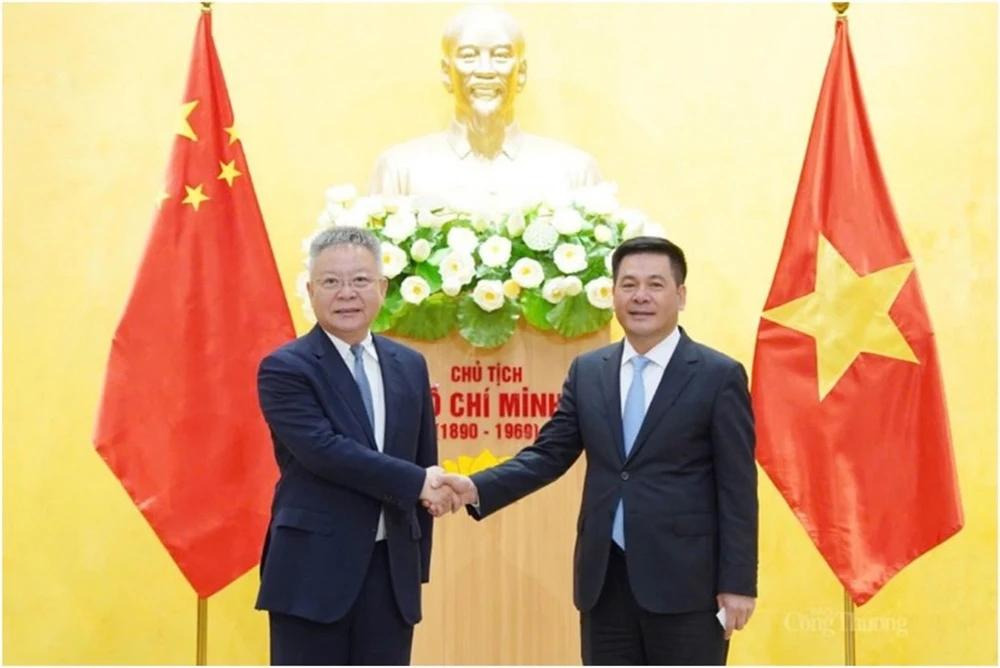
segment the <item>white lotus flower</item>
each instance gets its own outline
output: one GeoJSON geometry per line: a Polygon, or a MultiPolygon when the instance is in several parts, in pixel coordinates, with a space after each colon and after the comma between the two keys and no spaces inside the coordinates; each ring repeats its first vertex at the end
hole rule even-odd
{"type": "Polygon", "coordinates": [[[665,229],[662,224],[655,222],[648,222],[643,226],[642,235],[645,236],[667,238],[667,235],[665,229]]]}
{"type": "Polygon", "coordinates": [[[444,279],[442,285],[442,292],[449,296],[453,297],[459,294],[463,285],[463,284],[458,278],[450,277],[451,278],[444,279]]]}
{"type": "Polygon", "coordinates": [[[601,277],[592,280],[586,284],[585,289],[588,301],[594,307],[600,309],[606,309],[611,308],[613,303],[612,282],[610,278],[605,277],[601,277]]]}
{"type": "Polygon", "coordinates": [[[344,206],[348,205],[358,197],[358,189],[352,184],[344,184],[327,189],[325,194],[328,204],[331,204],[344,206]]]}
{"type": "Polygon", "coordinates": [[[626,240],[640,235],[644,226],[648,221],[648,216],[643,212],[636,209],[624,208],[618,211],[616,215],[616,219],[623,224],[622,240],[626,240]]]}
{"type": "Polygon", "coordinates": [[[546,281],[542,289],[542,295],[545,300],[553,304],[557,304],[561,302],[566,295],[564,282],[560,276],[546,281]]]}
{"type": "Polygon", "coordinates": [[[593,233],[595,240],[600,243],[609,243],[612,238],[612,231],[610,227],[604,224],[600,224],[594,227],[593,233]]]}
{"type": "Polygon", "coordinates": [[[425,239],[418,239],[413,242],[410,251],[410,257],[417,263],[423,262],[430,256],[432,249],[430,242],[425,239]]]}
{"type": "Polygon", "coordinates": [[[583,285],[581,279],[576,276],[562,276],[563,288],[567,296],[577,296],[583,289],[583,285]]]}
{"type": "Polygon", "coordinates": [[[447,236],[447,245],[454,251],[471,255],[475,251],[478,244],[478,239],[474,231],[464,227],[454,227],[449,232],[447,236]]]}
{"type": "Polygon", "coordinates": [[[542,218],[537,218],[523,231],[523,238],[526,245],[531,249],[537,251],[548,251],[555,247],[558,240],[559,233],[548,221],[542,218]]]}
{"type": "Polygon", "coordinates": [[[307,321],[311,323],[316,323],[317,319],[311,305],[310,297],[308,293],[307,286],[310,275],[308,271],[303,271],[297,276],[296,285],[296,294],[302,300],[303,314],[307,321]]]}
{"type": "Polygon", "coordinates": [[[417,221],[416,217],[412,212],[406,211],[401,211],[389,215],[386,220],[383,230],[384,235],[398,244],[411,237],[417,228],[417,221]]]}
{"type": "Polygon", "coordinates": [[[479,307],[485,311],[490,312],[500,309],[504,305],[505,301],[502,282],[498,280],[481,280],[477,284],[472,293],[472,298],[479,307]]]}
{"type": "Polygon", "coordinates": [[[335,225],[338,227],[367,227],[370,217],[368,211],[355,205],[350,209],[345,210],[341,215],[336,218],[335,225]]]}
{"type": "Polygon", "coordinates": [[[369,217],[380,218],[385,215],[386,211],[384,201],[379,196],[364,196],[357,199],[351,209],[365,212],[369,217]]]}
{"type": "Polygon", "coordinates": [[[539,286],[544,279],[544,270],[541,264],[536,260],[529,258],[520,258],[514,265],[511,270],[511,278],[522,288],[534,288],[539,286]]]}
{"type": "Polygon", "coordinates": [[[421,209],[417,215],[417,220],[419,227],[426,228],[440,229],[446,221],[448,219],[443,216],[438,215],[427,209],[421,209]]]}
{"type": "Polygon", "coordinates": [[[382,253],[383,273],[385,277],[392,279],[401,273],[406,266],[408,262],[407,254],[400,247],[388,242],[382,242],[381,247],[382,253]]]}
{"type": "Polygon", "coordinates": [[[443,280],[453,279],[457,280],[460,287],[466,285],[471,281],[475,274],[476,267],[474,258],[471,254],[458,251],[452,251],[443,259],[439,267],[440,274],[443,280]]]}
{"type": "Polygon", "coordinates": [[[505,224],[508,235],[512,238],[517,238],[523,234],[525,227],[525,219],[523,213],[520,211],[513,211],[509,215],[505,224]]]}
{"type": "Polygon", "coordinates": [[[580,232],[584,223],[584,219],[578,211],[572,208],[566,208],[555,211],[552,217],[552,224],[556,231],[563,235],[568,236],[574,235],[580,232]]]}
{"type": "Polygon", "coordinates": [[[405,212],[412,212],[413,200],[412,196],[402,195],[391,195],[383,197],[382,201],[385,211],[390,213],[405,212]]]}
{"type": "Polygon", "coordinates": [[[414,305],[419,305],[430,295],[431,291],[429,284],[425,279],[419,276],[409,276],[402,281],[400,288],[400,292],[403,300],[414,305]]]}
{"type": "Polygon", "coordinates": [[[543,200],[543,206],[547,207],[549,210],[554,211],[569,207],[573,204],[573,193],[569,190],[563,189],[554,191],[546,195],[543,200]]]}
{"type": "Polygon", "coordinates": [[[570,274],[582,271],[587,268],[587,257],[585,248],[581,245],[577,244],[563,243],[556,248],[553,254],[554,261],[558,269],[565,274],[570,274]]]}
{"type": "Polygon", "coordinates": [[[510,240],[504,237],[494,235],[485,241],[479,248],[479,255],[485,265],[491,267],[506,267],[511,255],[511,251],[512,245],[510,240]]]}
{"type": "Polygon", "coordinates": [[[582,208],[587,214],[606,216],[614,214],[619,208],[617,196],[617,183],[603,182],[592,186],[578,190],[575,194],[575,203],[582,208]]]}

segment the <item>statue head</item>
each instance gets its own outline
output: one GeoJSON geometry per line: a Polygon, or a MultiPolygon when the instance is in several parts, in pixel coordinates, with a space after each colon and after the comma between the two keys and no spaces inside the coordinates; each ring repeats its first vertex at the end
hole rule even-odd
{"type": "Polygon", "coordinates": [[[473,5],[461,11],[447,24],[442,37],[442,80],[446,89],[455,98],[457,118],[463,121],[503,120],[506,124],[513,120],[515,98],[526,82],[527,64],[524,56],[525,44],[521,30],[512,16],[499,8],[486,5],[473,5]]]}

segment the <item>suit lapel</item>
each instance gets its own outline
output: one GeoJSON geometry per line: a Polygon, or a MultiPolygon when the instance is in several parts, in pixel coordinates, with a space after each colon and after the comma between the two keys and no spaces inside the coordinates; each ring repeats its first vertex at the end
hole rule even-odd
{"type": "Polygon", "coordinates": [[[600,404],[607,409],[607,415],[611,432],[613,437],[613,445],[617,456],[620,461],[624,461],[624,451],[623,430],[621,410],[621,394],[620,383],[621,363],[624,347],[623,342],[610,349],[604,358],[603,381],[600,385],[605,396],[600,404]]]}
{"type": "Polygon", "coordinates": [[[379,336],[372,336],[378,354],[382,377],[382,384],[384,392],[385,420],[383,450],[384,454],[391,454],[395,443],[399,441],[395,436],[395,432],[398,428],[401,409],[406,399],[407,380],[401,364],[394,351],[390,351],[379,336]]]}
{"type": "Polygon", "coordinates": [[[666,368],[644,418],[642,425],[627,459],[626,463],[634,459],[666,412],[675,402],[695,374],[695,365],[698,360],[697,351],[682,330],[680,340],[666,368]]]}
{"type": "Polygon", "coordinates": [[[320,326],[316,325],[310,334],[313,340],[313,353],[317,357],[321,367],[326,375],[331,381],[343,404],[349,408],[355,419],[364,431],[368,443],[373,449],[377,447],[375,440],[358,386],[350,370],[327,334],[320,326]]]}

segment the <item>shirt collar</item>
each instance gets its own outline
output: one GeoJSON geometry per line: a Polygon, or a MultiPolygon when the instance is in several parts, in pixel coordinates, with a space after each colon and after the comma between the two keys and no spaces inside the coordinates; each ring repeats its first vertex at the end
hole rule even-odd
{"type": "MultiPolygon", "coordinates": [[[[645,357],[660,367],[665,368],[669,362],[680,340],[680,328],[675,326],[674,330],[666,337],[646,353],[645,357]]],[[[624,340],[624,346],[622,358],[622,366],[629,364],[631,359],[638,354],[627,339],[624,340]]]]}
{"type": "MultiPolygon", "coordinates": [[[[344,359],[353,362],[353,355],[350,344],[330,333],[325,330],[324,331],[344,359]]],[[[361,343],[363,350],[370,355],[377,361],[378,357],[371,333],[369,332],[361,343]]]]}
{"type": "MultiPolygon", "coordinates": [[[[468,131],[467,127],[454,118],[445,134],[449,145],[460,159],[465,159],[471,152],[471,146],[467,137],[468,131]]],[[[514,160],[522,145],[524,137],[517,123],[513,122],[505,128],[505,136],[501,151],[509,159],[514,160]]]]}

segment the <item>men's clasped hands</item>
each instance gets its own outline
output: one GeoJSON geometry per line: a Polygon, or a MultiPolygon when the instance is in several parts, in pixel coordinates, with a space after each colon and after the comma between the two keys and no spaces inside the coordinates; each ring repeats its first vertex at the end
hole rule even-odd
{"type": "Polygon", "coordinates": [[[438,465],[427,468],[427,474],[420,496],[421,503],[433,517],[440,517],[448,513],[454,513],[466,505],[478,503],[478,492],[475,485],[469,477],[457,474],[448,473],[438,465]]]}

